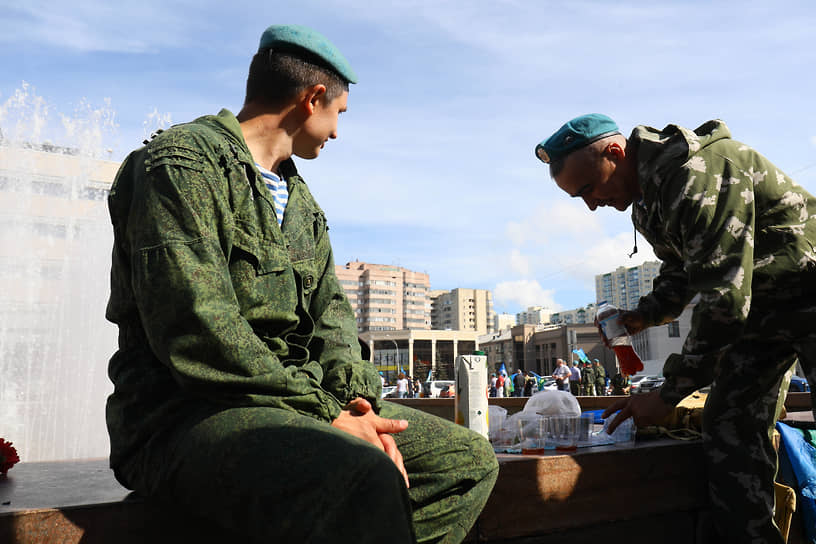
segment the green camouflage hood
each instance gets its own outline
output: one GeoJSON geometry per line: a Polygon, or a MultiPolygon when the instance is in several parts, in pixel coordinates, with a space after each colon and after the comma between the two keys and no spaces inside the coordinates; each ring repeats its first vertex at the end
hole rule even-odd
{"type": "Polygon", "coordinates": [[[668,125],[662,130],[646,126],[639,126],[634,129],[629,142],[635,145],[638,161],[638,177],[645,195],[647,188],[642,180],[665,178],[667,173],[673,172],[687,162],[693,160],[694,156],[702,149],[719,140],[731,138],[731,134],[725,123],[720,120],[710,120],[693,131],[676,125],[668,125]]]}

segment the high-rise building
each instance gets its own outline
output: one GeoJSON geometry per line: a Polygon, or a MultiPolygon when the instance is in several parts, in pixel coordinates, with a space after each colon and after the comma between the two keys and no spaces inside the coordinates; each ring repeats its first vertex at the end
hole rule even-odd
{"type": "Polygon", "coordinates": [[[551,311],[547,308],[539,306],[531,306],[525,311],[520,312],[516,314],[516,325],[530,324],[533,325],[546,324],[550,322],[550,317],[551,311]]]}
{"type": "Polygon", "coordinates": [[[571,310],[566,310],[550,314],[550,324],[580,324],[593,323],[596,312],[596,306],[593,302],[584,307],[571,310]]]}
{"type": "Polygon", "coordinates": [[[411,329],[431,329],[430,308],[430,284],[428,275],[392,265],[384,265],[353,261],[344,266],[336,265],[336,274],[354,310],[358,332],[375,331],[387,331],[411,329]]]}
{"type": "Polygon", "coordinates": [[[457,288],[450,291],[438,290],[431,291],[431,321],[432,329],[441,330],[475,331],[481,334],[485,334],[494,331],[492,294],[489,290],[477,289],[457,288]]]}
{"type": "Polygon", "coordinates": [[[500,314],[496,314],[494,318],[494,331],[498,332],[507,329],[514,327],[516,324],[516,316],[512,314],[506,313],[502,313],[500,314]]]}
{"type": "Polygon", "coordinates": [[[615,271],[595,276],[596,290],[596,302],[606,301],[617,308],[629,310],[635,309],[641,296],[648,294],[652,289],[652,282],[659,272],[661,262],[656,261],[648,261],[638,266],[632,267],[618,267],[615,271]]]}

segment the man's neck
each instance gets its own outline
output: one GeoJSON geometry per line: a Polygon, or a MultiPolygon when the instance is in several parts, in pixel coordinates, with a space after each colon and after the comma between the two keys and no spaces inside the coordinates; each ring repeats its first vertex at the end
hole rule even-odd
{"type": "Polygon", "coordinates": [[[292,155],[292,140],[290,132],[286,128],[286,121],[289,111],[259,111],[257,106],[248,105],[243,108],[237,117],[246,144],[255,162],[265,168],[276,173],[280,164],[292,155]]]}

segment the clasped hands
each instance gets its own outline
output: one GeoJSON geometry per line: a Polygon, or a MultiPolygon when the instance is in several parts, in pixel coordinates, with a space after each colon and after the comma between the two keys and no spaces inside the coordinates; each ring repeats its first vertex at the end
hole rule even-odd
{"type": "Polygon", "coordinates": [[[374,412],[371,405],[365,398],[354,398],[331,424],[331,425],[370,443],[386,453],[393,461],[403,476],[407,487],[410,487],[407,471],[404,466],[402,456],[398,449],[392,434],[404,431],[408,426],[408,422],[404,420],[399,420],[382,418],[374,412]]]}

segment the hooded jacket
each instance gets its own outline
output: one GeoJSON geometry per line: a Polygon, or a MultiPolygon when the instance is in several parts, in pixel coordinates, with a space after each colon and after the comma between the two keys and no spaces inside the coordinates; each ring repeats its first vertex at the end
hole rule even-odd
{"type": "Polygon", "coordinates": [[[635,127],[627,145],[635,152],[642,197],[633,207],[632,218],[636,228],[648,240],[663,263],[652,292],[641,298],[638,308],[650,326],[665,323],[678,316],[695,295],[700,295],[693,312],[691,329],[680,354],[671,354],[664,366],[665,384],[661,391],[663,399],[673,405],[693,391],[711,383],[715,366],[725,349],[747,334],[763,334],[779,328],[780,324],[763,322],[763,310],[782,304],[797,304],[805,294],[812,297],[816,288],[816,200],[753,148],[734,140],[724,122],[713,119],[693,131],[672,124],[661,130],[643,126],[635,127]]]}

